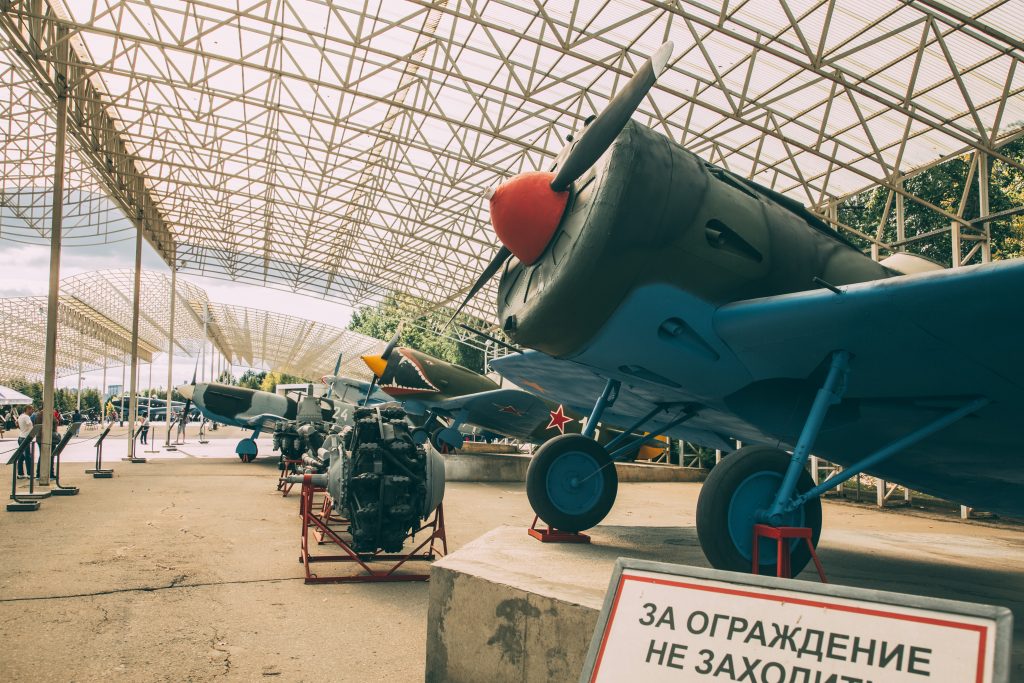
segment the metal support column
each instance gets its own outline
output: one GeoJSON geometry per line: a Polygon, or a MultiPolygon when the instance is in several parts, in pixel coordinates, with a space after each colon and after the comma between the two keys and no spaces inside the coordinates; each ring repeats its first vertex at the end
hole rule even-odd
{"type": "Polygon", "coordinates": [[[203,344],[201,349],[199,366],[202,370],[200,381],[204,382],[206,381],[205,374],[206,369],[205,367],[207,343],[208,339],[208,331],[209,311],[208,302],[204,301],[203,308],[203,344]]]}
{"type": "Polygon", "coordinates": [[[100,408],[101,424],[105,424],[106,420],[107,390],[107,375],[108,353],[108,342],[104,341],[104,348],[103,366],[102,377],[102,382],[100,396],[101,407],[100,408]]]}
{"type": "MultiPolygon", "coordinates": [[[[989,201],[989,170],[988,155],[982,152],[978,152],[978,179],[979,201],[979,217],[986,217],[990,214],[989,201]]],[[[986,264],[991,261],[991,230],[990,223],[986,221],[982,226],[981,261],[986,264]]]]}
{"type": "Polygon", "coordinates": [[[76,410],[81,413],[81,402],[83,363],[83,358],[84,334],[79,331],[79,357],[77,382],[76,401],[76,410]]]}
{"type": "Polygon", "coordinates": [[[952,269],[960,268],[962,264],[961,237],[961,227],[960,223],[956,221],[952,221],[950,225],[951,227],[951,251],[952,269]]]}
{"type": "Polygon", "coordinates": [[[135,453],[135,441],[133,437],[138,408],[138,353],[140,310],[141,268],[143,233],[143,221],[141,216],[136,216],[136,236],[132,308],[131,364],[130,387],[130,400],[128,429],[128,449],[127,456],[124,460],[132,462],[145,462],[145,458],[136,458],[135,453]]]}
{"type": "MultiPolygon", "coordinates": [[[[904,195],[897,191],[895,199],[896,203],[896,225],[897,235],[898,251],[906,251],[906,245],[903,243],[906,238],[905,221],[905,216],[904,195]]],[[[903,181],[899,180],[897,183],[897,188],[902,191],[903,181]]]]}
{"type": "MultiPolygon", "coordinates": [[[[48,291],[43,390],[43,414],[38,479],[40,486],[47,486],[52,475],[51,453],[53,445],[55,384],[61,246],[64,193],[64,181],[67,117],[67,84],[66,73],[57,73],[55,79],[56,99],[56,132],[54,162],[54,179],[51,217],[49,286],[48,291]]],[[[55,44],[56,51],[55,68],[66,71],[69,46],[65,29],[58,29],[59,40],[55,44]]]]}
{"type": "Polygon", "coordinates": [[[167,432],[164,448],[171,449],[172,414],[173,382],[173,368],[176,298],[176,281],[177,265],[172,259],[171,268],[170,305],[168,335],[168,362],[166,396],[165,417],[167,432]]]}

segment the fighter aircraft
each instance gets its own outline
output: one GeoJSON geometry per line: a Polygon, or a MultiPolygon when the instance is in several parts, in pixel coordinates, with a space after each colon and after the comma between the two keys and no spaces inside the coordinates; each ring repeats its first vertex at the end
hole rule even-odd
{"type": "Polygon", "coordinates": [[[564,433],[579,433],[583,414],[566,411],[564,407],[517,388],[501,387],[490,378],[463,367],[408,347],[397,346],[399,336],[397,332],[381,355],[365,355],[361,357],[376,377],[371,386],[378,387],[395,400],[400,401],[408,414],[421,423],[413,432],[413,438],[422,443],[429,437],[438,450],[453,450],[462,445],[465,437],[460,430],[468,426],[475,426],[485,431],[537,444],[564,433]]]}
{"type": "MultiPolygon", "coordinates": [[[[821,493],[864,471],[924,492],[1006,515],[1024,515],[1023,474],[1018,423],[1024,410],[1024,367],[1019,358],[1024,329],[1024,260],[947,270],[905,252],[876,263],[799,203],[698,157],[630,118],[670,59],[672,44],[663,46],[545,171],[519,174],[500,185],[489,198],[492,228],[503,245],[468,293],[466,302],[499,270],[498,321],[516,344],[537,350],[496,360],[494,367],[515,384],[543,387],[545,395],[580,410],[592,406],[590,423],[603,418],[717,448],[731,448],[730,436],[749,444],[727,456],[708,476],[697,505],[697,530],[703,550],[714,567],[742,571],[752,570],[755,523],[811,528],[815,545],[821,529],[821,493]],[[804,466],[811,452],[844,466],[843,472],[815,487],[804,466]]],[[[529,500],[540,517],[554,527],[576,532],[600,523],[616,498],[615,451],[593,442],[586,431],[549,440],[536,452],[527,481],[529,500]]],[[[775,543],[762,540],[758,545],[762,572],[776,561],[775,543]]],[[[809,561],[810,552],[794,540],[791,563],[794,575],[809,561]]]]}
{"type": "MultiPolygon", "coordinates": [[[[179,386],[177,390],[207,418],[223,424],[254,430],[252,435],[237,442],[236,452],[242,462],[252,462],[258,454],[256,439],[262,430],[278,421],[296,419],[299,402],[291,396],[218,383],[193,383],[179,386]]],[[[334,419],[338,407],[381,403],[393,400],[380,390],[372,390],[369,383],[335,374],[323,377],[322,381],[328,385],[328,393],[319,399],[325,421],[334,419]]]]}

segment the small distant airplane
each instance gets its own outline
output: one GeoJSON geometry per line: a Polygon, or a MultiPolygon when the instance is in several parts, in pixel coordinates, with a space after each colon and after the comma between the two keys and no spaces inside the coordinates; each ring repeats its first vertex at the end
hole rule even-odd
{"type": "MultiPolygon", "coordinates": [[[[699,157],[631,117],[670,60],[672,45],[667,42],[563,151],[547,171],[521,173],[499,186],[490,197],[491,226],[503,245],[468,292],[462,307],[500,270],[497,317],[510,340],[535,351],[499,359],[491,365],[521,387],[535,385],[566,405],[593,407],[584,433],[549,440],[536,452],[527,477],[527,493],[536,513],[553,527],[575,532],[597,525],[611,509],[617,490],[615,462],[623,449],[595,443],[591,427],[599,418],[717,448],[731,449],[730,436],[745,443],[713,469],[702,489],[696,511],[697,531],[704,553],[715,568],[751,572],[756,524],[810,528],[816,545],[822,525],[820,494],[862,471],[937,496],[1006,515],[1024,516],[1024,480],[1019,423],[1024,410],[1024,365],[1019,361],[1024,329],[1024,258],[949,270],[904,251],[877,263],[798,202],[699,157]],[[815,486],[805,467],[811,452],[844,466],[842,472],[815,486]]],[[[757,546],[761,573],[776,564],[776,542],[761,538],[757,546]]],[[[795,575],[811,560],[807,546],[793,540],[791,566],[795,575]]]]}
{"type": "Polygon", "coordinates": [[[579,433],[584,415],[566,409],[558,404],[517,388],[503,388],[486,376],[411,348],[396,346],[400,335],[396,334],[380,356],[364,355],[362,359],[374,374],[376,381],[371,384],[402,404],[408,414],[425,420],[413,431],[413,437],[422,443],[429,437],[438,450],[455,449],[461,446],[465,437],[460,430],[465,426],[475,426],[485,431],[537,444],[566,433],[579,433]],[[441,424],[441,419],[448,421],[448,426],[441,424]]]}
{"type": "MultiPolygon", "coordinates": [[[[219,383],[196,383],[192,382],[176,389],[208,419],[224,424],[253,430],[251,436],[240,440],[236,446],[236,453],[242,462],[252,462],[258,455],[256,439],[263,430],[276,422],[295,419],[298,411],[298,401],[291,396],[219,383]]],[[[336,375],[328,375],[321,379],[328,387],[328,393],[319,399],[324,421],[334,421],[337,409],[341,406],[369,405],[391,401],[390,397],[382,391],[373,391],[368,382],[336,375]]],[[[347,415],[343,414],[341,419],[347,419],[347,415]]]]}

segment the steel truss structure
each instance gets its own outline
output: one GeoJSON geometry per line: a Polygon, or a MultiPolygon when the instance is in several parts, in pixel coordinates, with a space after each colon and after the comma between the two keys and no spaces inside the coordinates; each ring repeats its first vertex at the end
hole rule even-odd
{"type": "MultiPolygon", "coordinates": [[[[138,358],[145,363],[173,346],[177,354],[199,357],[208,338],[211,349],[232,364],[284,372],[315,381],[334,370],[339,352],[344,360],[339,373],[368,381],[371,375],[359,356],[382,353],[384,341],[316,321],[248,307],[210,302],[206,292],[196,285],[178,279],[173,289],[176,313],[173,338],[170,334],[172,278],[167,274],[143,270],[141,274],[141,297],[138,358]]],[[[131,362],[131,291],[134,274],[128,270],[107,270],[76,275],[61,280],[58,321],[57,376],[63,376],[131,362]]],[[[42,377],[46,297],[0,298],[0,379],[42,377]]]]}
{"type": "MultiPolygon", "coordinates": [[[[981,187],[993,162],[1022,166],[999,151],[1024,125],[1023,0],[964,0],[951,7],[939,0],[721,0],[584,0],[524,4],[502,0],[380,0],[349,4],[309,0],[266,0],[243,4],[138,0],[5,0],[0,11],[8,147],[0,212],[4,236],[46,240],[46,191],[49,184],[53,101],[66,95],[68,106],[68,202],[104,191],[108,202],[136,226],[167,261],[189,272],[298,291],[351,304],[366,303],[390,291],[407,292],[436,305],[455,301],[495,252],[483,195],[487,189],[515,172],[546,167],[564,141],[664,39],[675,41],[674,58],[636,117],[706,158],[799,199],[838,225],[836,205],[863,189],[882,185],[899,217],[904,201],[925,205],[945,218],[953,235],[955,265],[988,258],[988,226],[907,192],[902,180],[928,165],[969,152],[981,187]]],[[[69,228],[69,238],[107,240],[127,236],[125,221],[109,220],[100,205],[80,210],[79,231],[69,228]]],[[[930,236],[909,234],[901,221],[896,241],[839,224],[872,244],[878,257],[930,236]]],[[[468,310],[486,320],[494,317],[494,284],[468,310]]],[[[981,216],[987,216],[987,191],[981,190],[981,216]]]]}

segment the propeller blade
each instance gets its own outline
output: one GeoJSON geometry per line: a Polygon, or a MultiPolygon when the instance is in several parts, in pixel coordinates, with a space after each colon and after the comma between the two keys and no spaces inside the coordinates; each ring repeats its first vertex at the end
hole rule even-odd
{"type": "Polygon", "coordinates": [[[391,354],[394,350],[398,343],[403,330],[404,321],[399,323],[398,329],[385,348],[380,357],[385,361],[389,359],[391,354]]]}
{"type": "MultiPolygon", "coordinates": [[[[343,352],[339,352],[334,371],[332,376],[336,378],[340,370],[341,364],[342,364],[343,352]]],[[[324,398],[330,398],[333,391],[333,383],[329,383],[327,392],[325,394],[324,398]]]]}
{"type": "Polygon", "coordinates": [[[464,299],[446,323],[444,327],[448,327],[469,302],[486,284],[497,272],[504,264],[512,254],[508,247],[502,246],[478,278],[469,291],[464,299]]]}
{"type": "Polygon", "coordinates": [[[663,44],[615,96],[606,107],[585,129],[583,133],[557,170],[550,187],[557,192],[565,191],[601,157],[622,130],[665,68],[671,56],[673,45],[671,41],[663,44]]]}
{"type": "Polygon", "coordinates": [[[366,394],[363,400],[363,406],[367,405],[377,385],[377,381],[378,379],[376,375],[374,375],[371,380],[371,382],[366,394]]]}

